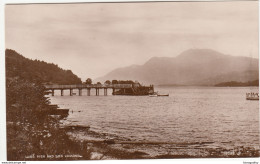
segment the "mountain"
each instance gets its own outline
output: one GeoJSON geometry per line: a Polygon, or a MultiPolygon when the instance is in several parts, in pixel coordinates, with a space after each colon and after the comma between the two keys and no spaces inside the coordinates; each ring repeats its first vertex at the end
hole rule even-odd
{"type": "Polygon", "coordinates": [[[254,59],[254,58],[226,55],[216,51],[208,49],[190,49],[185,51],[176,57],[153,57],[143,65],[137,65],[121,68],[116,69],[112,71],[103,77],[96,79],[97,81],[114,80],[112,79],[123,80],[137,80],[140,82],[147,84],[164,85],[162,84],[177,85],[214,85],[218,83],[230,81],[235,81],[244,82],[256,80],[258,79],[259,65],[258,59],[254,59]]]}
{"type": "Polygon", "coordinates": [[[215,85],[215,86],[220,87],[234,87],[249,86],[259,86],[259,80],[254,80],[256,81],[252,81],[244,82],[245,83],[233,81],[220,83],[215,85]]]}
{"type": "Polygon", "coordinates": [[[56,65],[51,63],[47,63],[43,61],[35,60],[31,60],[27,58],[24,57],[15,51],[10,49],[6,49],[5,53],[6,65],[6,77],[9,78],[18,78],[24,79],[30,81],[38,81],[42,83],[64,84],[80,84],[82,83],[80,78],[74,74],[73,74],[71,70],[65,70],[60,68],[56,65]]]}

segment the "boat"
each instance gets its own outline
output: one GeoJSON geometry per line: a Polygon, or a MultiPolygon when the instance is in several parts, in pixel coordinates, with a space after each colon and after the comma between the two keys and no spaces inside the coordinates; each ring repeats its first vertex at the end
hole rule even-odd
{"type": "Polygon", "coordinates": [[[156,96],[169,96],[169,94],[159,94],[156,96]]]}
{"type": "Polygon", "coordinates": [[[259,100],[259,94],[257,93],[246,93],[246,100],[259,100]]]}
{"type": "Polygon", "coordinates": [[[154,93],[149,95],[149,97],[156,97],[165,96],[169,96],[169,94],[159,94],[158,92],[154,92],[154,93]]]}

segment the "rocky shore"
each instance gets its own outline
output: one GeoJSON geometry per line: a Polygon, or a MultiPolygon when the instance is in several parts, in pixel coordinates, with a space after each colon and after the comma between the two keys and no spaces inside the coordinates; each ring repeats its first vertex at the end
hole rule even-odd
{"type": "Polygon", "coordinates": [[[86,143],[89,146],[87,146],[91,153],[90,159],[126,159],[163,159],[186,158],[236,158],[255,157],[259,157],[259,148],[247,147],[240,146],[233,149],[228,149],[216,147],[217,148],[210,148],[210,142],[199,143],[167,143],[159,142],[137,141],[132,141],[128,139],[124,138],[115,137],[105,133],[97,133],[91,130],[91,128],[85,131],[79,130],[71,130],[67,133],[70,137],[73,140],[86,143]]]}

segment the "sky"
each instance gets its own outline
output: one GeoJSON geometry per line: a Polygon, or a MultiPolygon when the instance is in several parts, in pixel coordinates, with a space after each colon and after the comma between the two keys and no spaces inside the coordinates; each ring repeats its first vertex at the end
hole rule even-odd
{"type": "Polygon", "coordinates": [[[102,76],[115,69],[121,67],[129,66],[133,64],[141,65],[153,57],[173,57],[177,56],[182,52],[191,48],[204,48],[216,50],[222,53],[237,56],[245,56],[258,58],[258,1],[230,1],[228,2],[169,2],[123,3],[92,3],[70,4],[43,4],[5,5],[5,42],[6,48],[12,49],[26,57],[32,59],[44,60],[44,61],[57,64],[64,69],[70,69],[84,81],[89,77],[93,79],[102,76]]]}

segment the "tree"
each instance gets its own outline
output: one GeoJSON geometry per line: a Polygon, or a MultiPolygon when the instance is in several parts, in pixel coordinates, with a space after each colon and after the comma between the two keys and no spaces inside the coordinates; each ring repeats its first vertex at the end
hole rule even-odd
{"type": "Polygon", "coordinates": [[[87,84],[92,84],[92,79],[91,78],[87,78],[86,83],[87,84]]]}
{"type": "Polygon", "coordinates": [[[82,83],[80,78],[75,75],[71,70],[65,70],[59,67],[58,66],[58,65],[45,62],[37,60],[32,60],[24,57],[13,50],[7,49],[5,59],[6,57],[6,77],[18,77],[18,75],[21,79],[28,80],[31,82],[40,81],[44,83],[50,82],[56,84],[80,84],[82,83]]]}
{"type": "Polygon", "coordinates": [[[105,84],[106,84],[110,85],[111,83],[111,81],[107,80],[106,79],[105,84]]]}
{"type": "Polygon", "coordinates": [[[7,79],[6,98],[7,99],[6,104],[8,110],[6,112],[8,122],[9,121],[16,121],[18,122],[25,121],[36,124],[36,123],[40,122],[40,119],[44,119],[47,117],[47,113],[42,113],[46,110],[46,106],[50,103],[47,97],[43,96],[45,95],[45,90],[43,86],[39,83],[33,83],[29,81],[21,79],[7,79]]]}
{"type": "Polygon", "coordinates": [[[112,84],[118,84],[118,81],[116,80],[112,80],[112,84]]]}
{"type": "Polygon", "coordinates": [[[97,85],[101,85],[101,82],[97,82],[97,85]]]}

